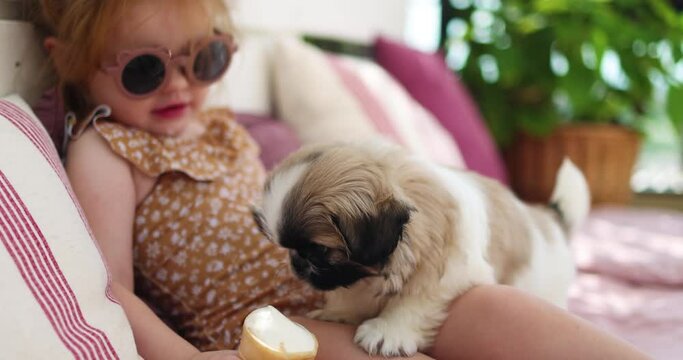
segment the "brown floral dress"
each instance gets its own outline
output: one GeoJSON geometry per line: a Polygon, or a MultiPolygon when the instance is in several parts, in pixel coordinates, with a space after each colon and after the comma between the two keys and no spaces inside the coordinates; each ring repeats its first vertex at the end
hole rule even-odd
{"type": "Polygon", "coordinates": [[[321,305],[321,296],[294,277],[289,268],[287,252],[266,240],[260,233],[251,216],[250,205],[259,198],[264,178],[264,170],[258,159],[258,148],[246,131],[235,122],[229,111],[213,110],[201,116],[207,131],[198,139],[177,139],[158,136],[111,122],[99,121],[93,125],[114,151],[145,174],[157,178],[154,188],[137,208],[134,229],[134,260],[136,293],[155,308],[161,317],[183,336],[202,350],[233,348],[238,344],[242,320],[254,308],[270,304],[290,315],[301,315],[321,305]]]}

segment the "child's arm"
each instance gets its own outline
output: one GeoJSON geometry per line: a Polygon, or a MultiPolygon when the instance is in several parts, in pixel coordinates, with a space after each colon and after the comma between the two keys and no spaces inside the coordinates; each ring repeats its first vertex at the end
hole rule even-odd
{"type": "Polygon", "coordinates": [[[308,328],[307,329],[315,334],[319,343],[319,349],[317,358],[328,360],[369,360],[373,359],[396,360],[426,360],[431,358],[425,355],[418,353],[411,357],[389,358],[369,356],[364,350],[354,343],[353,339],[355,331],[355,327],[337,323],[327,322],[298,317],[292,319],[308,328]]]}
{"type": "Polygon", "coordinates": [[[101,249],[113,279],[129,289],[133,289],[133,226],[136,204],[136,192],[131,167],[125,160],[114,153],[109,147],[109,145],[91,128],[69,146],[66,168],[69,179],[80,204],[83,209],[94,236],[101,249]]]}
{"type": "Polygon", "coordinates": [[[515,288],[496,285],[487,285],[473,288],[455,300],[450,309],[449,316],[439,332],[430,355],[438,359],[465,358],[508,359],[513,358],[530,359],[553,359],[560,358],[591,359],[647,359],[645,355],[629,344],[603,331],[562,309],[515,288]]]}
{"type": "MultiPolygon", "coordinates": [[[[648,359],[645,355],[629,344],[595,327],[564,310],[515,288],[499,285],[485,285],[471,289],[453,302],[447,319],[436,338],[433,348],[427,353],[437,359],[467,359],[471,358],[504,359],[516,358],[531,359],[571,358],[584,359],[648,359]]],[[[304,325],[317,336],[320,343],[319,357],[323,359],[367,359],[371,358],[352,342],[355,327],[339,324],[322,322],[303,318],[293,319],[304,325]]],[[[429,359],[426,355],[416,354],[413,359],[429,359]]]]}
{"type": "Polygon", "coordinates": [[[121,303],[129,319],[140,354],[146,359],[181,359],[204,360],[235,360],[239,359],[235,351],[226,351],[201,353],[193,346],[170,329],[136,296],[120,284],[114,282],[112,290],[121,303]]]}
{"type": "Polygon", "coordinates": [[[132,251],[133,225],[137,196],[131,168],[127,162],[113,153],[105,142],[92,130],[86,132],[76,141],[70,145],[66,170],[75,193],[91,227],[94,235],[102,251],[113,279],[112,289],[122,306],[131,325],[139,354],[148,360],[161,359],[237,359],[233,352],[226,351],[200,354],[197,349],[169,328],[138,298],[133,293],[133,256],[132,251]]]}

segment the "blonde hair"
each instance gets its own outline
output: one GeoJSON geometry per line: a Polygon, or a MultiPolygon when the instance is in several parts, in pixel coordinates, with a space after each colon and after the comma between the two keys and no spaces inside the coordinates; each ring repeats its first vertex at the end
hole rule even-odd
{"type": "MultiPolygon", "coordinates": [[[[111,36],[111,30],[122,19],[128,6],[137,2],[151,0],[35,0],[35,23],[45,36],[53,36],[58,40],[60,45],[52,51],[51,58],[58,75],[66,108],[81,116],[94,104],[90,104],[84,91],[86,83],[102,62],[107,41],[111,36]]],[[[232,33],[234,29],[229,10],[224,0],[163,0],[173,1],[187,7],[194,6],[203,10],[207,19],[212,20],[214,29],[222,33],[232,33]]]]}

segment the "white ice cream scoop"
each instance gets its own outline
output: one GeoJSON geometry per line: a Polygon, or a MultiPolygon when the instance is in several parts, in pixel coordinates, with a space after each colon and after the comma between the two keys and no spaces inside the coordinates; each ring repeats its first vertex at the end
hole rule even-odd
{"type": "Polygon", "coordinates": [[[246,318],[243,325],[241,341],[238,350],[242,359],[247,360],[310,360],[315,359],[318,347],[318,343],[316,337],[301,325],[290,320],[272,306],[267,306],[252,311],[246,318]]]}

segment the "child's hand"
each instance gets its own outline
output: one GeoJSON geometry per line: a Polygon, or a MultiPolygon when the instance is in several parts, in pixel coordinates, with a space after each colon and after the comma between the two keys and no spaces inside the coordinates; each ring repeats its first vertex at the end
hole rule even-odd
{"type": "Polygon", "coordinates": [[[232,351],[225,350],[221,351],[214,351],[199,353],[194,355],[190,360],[240,360],[237,351],[232,351]]]}

